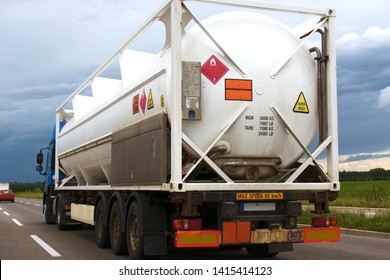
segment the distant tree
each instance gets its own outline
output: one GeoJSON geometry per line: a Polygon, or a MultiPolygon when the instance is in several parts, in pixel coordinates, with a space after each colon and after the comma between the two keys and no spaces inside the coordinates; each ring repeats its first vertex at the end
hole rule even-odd
{"type": "Polygon", "coordinates": [[[388,177],[388,173],[385,169],[381,168],[375,168],[368,171],[368,175],[371,180],[386,180],[388,177]]]}
{"type": "Polygon", "coordinates": [[[345,171],[339,172],[339,175],[340,181],[362,181],[381,180],[390,180],[390,170],[386,170],[382,168],[375,168],[368,171],[345,171]]]}

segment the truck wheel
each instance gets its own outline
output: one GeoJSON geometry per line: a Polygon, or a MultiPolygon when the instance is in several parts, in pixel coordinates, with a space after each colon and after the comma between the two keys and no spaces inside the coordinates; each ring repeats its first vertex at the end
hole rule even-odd
{"type": "Polygon", "coordinates": [[[273,257],[277,255],[279,253],[269,253],[268,249],[268,245],[264,244],[256,244],[254,245],[249,245],[245,246],[246,249],[250,256],[251,255],[253,257],[263,257],[261,258],[269,257],[273,257]]]}
{"type": "Polygon", "coordinates": [[[63,197],[60,193],[57,197],[56,212],[56,223],[57,227],[59,230],[63,230],[65,229],[65,225],[63,223],[63,210],[62,212],[63,204],[63,197]]]}
{"type": "Polygon", "coordinates": [[[110,245],[110,240],[108,226],[104,224],[105,217],[106,213],[105,212],[104,202],[101,198],[98,203],[96,207],[95,228],[95,234],[98,246],[101,248],[108,248],[110,245]]]}
{"type": "Polygon", "coordinates": [[[56,220],[52,210],[53,200],[50,196],[50,193],[46,195],[45,196],[43,208],[44,215],[46,224],[54,224],[56,220]]]}
{"type": "Polygon", "coordinates": [[[121,255],[126,254],[126,241],[125,234],[122,233],[122,224],[121,226],[122,215],[120,210],[119,203],[118,201],[115,201],[111,208],[109,224],[110,240],[111,246],[115,255],[121,255]]]}
{"type": "Polygon", "coordinates": [[[126,222],[126,228],[127,244],[129,255],[131,259],[143,259],[144,255],[142,233],[143,226],[141,212],[138,205],[137,201],[133,201],[130,206],[128,212],[126,222]]]}

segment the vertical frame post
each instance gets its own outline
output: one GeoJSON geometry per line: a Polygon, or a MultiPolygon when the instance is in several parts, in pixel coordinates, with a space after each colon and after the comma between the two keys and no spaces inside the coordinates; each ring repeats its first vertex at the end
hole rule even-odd
{"type": "Polygon", "coordinates": [[[182,112],[181,108],[182,104],[181,97],[182,87],[181,83],[182,71],[182,5],[181,0],[172,0],[171,5],[171,70],[172,68],[171,77],[172,104],[169,105],[172,106],[171,129],[171,182],[175,191],[182,191],[182,135],[182,112]]]}
{"type": "Polygon", "coordinates": [[[59,185],[59,168],[58,151],[58,146],[57,148],[58,142],[58,138],[60,130],[60,122],[61,118],[60,113],[57,109],[56,113],[55,130],[55,177],[54,179],[55,187],[58,187],[59,185]]]}
{"type": "Polygon", "coordinates": [[[328,134],[332,137],[332,141],[328,148],[327,165],[328,173],[333,182],[338,184],[334,186],[334,190],[339,190],[340,186],[339,185],[338,152],[338,122],[337,111],[338,107],[337,102],[336,61],[335,28],[335,13],[332,9],[329,12],[330,15],[328,19],[328,29],[327,44],[326,48],[328,53],[326,54],[329,58],[328,63],[326,70],[327,84],[327,107],[328,114],[327,118],[328,128],[328,134]]]}

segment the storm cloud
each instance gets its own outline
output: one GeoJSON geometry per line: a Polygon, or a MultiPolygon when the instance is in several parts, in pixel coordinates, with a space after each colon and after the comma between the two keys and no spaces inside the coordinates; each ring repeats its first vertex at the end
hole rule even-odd
{"type": "MultiPolygon", "coordinates": [[[[0,33],[1,37],[0,52],[0,150],[2,154],[0,158],[0,182],[15,181],[35,181],[43,179],[35,172],[35,153],[47,144],[55,118],[54,111],[95,69],[109,58],[128,38],[164,1],[160,0],[133,1],[121,0],[110,1],[100,0],[93,1],[83,0],[1,0],[0,5],[0,33]]],[[[337,58],[339,129],[340,154],[349,159],[346,163],[370,160],[371,154],[382,154],[381,160],[389,158],[390,144],[390,47],[390,22],[387,11],[388,1],[377,0],[369,2],[355,1],[298,0],[290,1],[285,0],[289,4],[328,7],[335,7],[337,12],[337,58]]],[[[153,47],[153,40],[161,34],[155,33],[151,40],[145,42],[146,47],[153,47]]],[[[371,159],[375,164],[375,155],[371,159]]],[[[210,10],[202,12],[206,15],[210,10]]],[[[201,14],[202,10],[196,11],[201,14]]]]}

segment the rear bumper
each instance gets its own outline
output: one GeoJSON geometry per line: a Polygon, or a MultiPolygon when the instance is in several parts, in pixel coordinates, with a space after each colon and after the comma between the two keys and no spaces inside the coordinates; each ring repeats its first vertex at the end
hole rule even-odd
{"type": "Polygon", "coordinates": [[[1,197],[0,199],[0,203],[2,201],[9,201],[13,202],[15,198],[13,197],[1,197]]]}
{"type": "Polygon", "coordinates": [[[239,245],[262,244],[300,243],[338,242],[340,241],[340,228],[336,227],[312,228],[282,229],[261,229],[250,231],[249,223],[243,222],[237,222],[235,226],[230,222],[224,228],[223,232],[216,230],[180,231],[175,232],[175,247],[180,248],[203,247],[217,247],[227,245],[239,245]]]}
{"type": "Polygon", "coordinates": [[[260,244],[283,243],[307,243],[330,242],[340,242],[340,228],[335,227],[323,228],[314,228],[309,228],[287,229],[279,229],[271,230],[265,229],[253,231],[251,233],[251,244],[260,244]]]}

